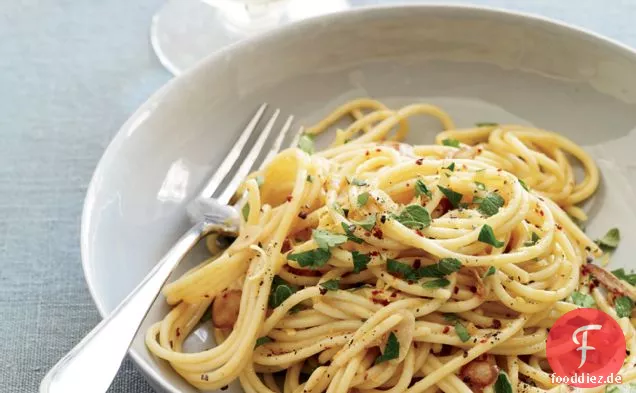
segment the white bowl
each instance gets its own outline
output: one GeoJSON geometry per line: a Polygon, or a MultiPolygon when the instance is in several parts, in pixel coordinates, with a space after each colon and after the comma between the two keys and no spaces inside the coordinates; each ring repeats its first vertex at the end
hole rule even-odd
{"type": "MultiPolygon", "coordinates": [[[[188,226],[184,207],[229,149],[242,125],[258,104],[265,101],[298,118],[297,124],[311,124],[337,105],[353,97],[371,96],[393,106],[419,101],[440,105],[452,115],[460,127],[480,121],[519,122],[559,131],[584,146],[595,156],[604,176],[601,189],[588,206],[592,220],[587,232],[596,237],[612,226],[620,227],[624,239],[636,239],[635,213],[636,157],[636,54],[631,49],[591,33],[537,17],[482,8],[450,6],[415,5],[399,7],[358,9],[301,22],[237,44],[213,55],[157,92],[126,122],[101,159],[88,190],[82,222],[82,257],[87,283],[101,315],[107,315],[141,279],[188,226]]],[[[153,358],[144,346],[142,333],[131,348],[132,357],[158,392],[195,392],[164,363],[153,358]]],[[[628,257],[636,252],[636,242],[622,242],[612,265],[628,267],[628,257]]],[[[410,141],[432,142],[436,127],[420,123],[421,129],[414,128],[410,141]]],[[[142,330],[162,317],[167,309],[161,298],[150,313],[142,330]]],[[[241,387],[232,386],[228,393],[239,392],[241,387]]]]}

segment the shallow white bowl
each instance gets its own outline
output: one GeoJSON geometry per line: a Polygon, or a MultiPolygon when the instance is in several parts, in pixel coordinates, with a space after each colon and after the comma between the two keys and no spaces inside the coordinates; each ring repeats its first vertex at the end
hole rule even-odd
{"type": "MultiPolygon", "coordinates": [[[[194,69],[168,83],[129,119],[109,146],[97,168],[87,194],[82,223],[82,255],[87,284],[101,314],[106,316],[126,295],[188,226],[184,207],[229,149],[247,117],[264,100],[297,117],[297,124],[311,124],[340,103],[355,97],[371,96],[393,106],[422,101],[440,105],[450,113],[460,127],[480,121],[519,122],[559,131],[588,148],[597,160],[604,176],[600,191],[587,207],[591,217],[588,232],[594,237],[617,225],[625,239],[636,239],[635,193],[636,169],[636,54],[630,49],[588,32],[537,17],[482,8],[422,5],[387,8],[358,9],[302,22],[238,44],[211,56],[194,69]]],[[[131,349],[132,357],[159,392],[195,392],[166,365],[149,355],[140,335],[131,349]]],[[[635,266],[628,257],[636,252],[636,242],[624,241],[614,258],[613,266],[635,266]]],[[[410,141],[431,142],[437,126],[421,121],[412,132],[410,141]]],[[[162,317],[167,310],[161,298],[150,313],[142,330],[162,317]]],[[[229,392],[240,392],[240,388],[232,385],[229,392]]]]}

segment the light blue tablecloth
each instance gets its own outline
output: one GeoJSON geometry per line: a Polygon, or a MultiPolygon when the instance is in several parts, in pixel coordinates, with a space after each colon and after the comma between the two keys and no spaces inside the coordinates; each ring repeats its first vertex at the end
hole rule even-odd
{"type": "MultiPolygon", "coordinates": [[[[128,116],[154,91],[170,78],[155,58],[148,41],[148,28],[152,15],[164,0],[5,0],[0,3],[0,392],[35,392],[41,378],[52,365],[98,322],[99,318],[84,284],[79,251],[79,228],[82,202],[92,171],[108,142],[128,116]]],[[[536,13],[588,28],[636,47],[636,0],[482,0],[475,3],[536,13]]],[[[141,393],[152,391],[127,360],[112,388],[112,392],[141,393]]]]}

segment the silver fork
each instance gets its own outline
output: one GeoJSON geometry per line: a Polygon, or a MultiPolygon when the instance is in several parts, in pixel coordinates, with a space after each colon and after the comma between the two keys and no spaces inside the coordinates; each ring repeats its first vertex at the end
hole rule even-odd
{"type": "MultiPolygon", "coordinates": [[[[197,197],[189,205],[187,211],[195,225],[184,234],[134,290],[119,304],[117,308],[100,323],[50,370],[41,382],[40,393],[103,393],[107,391],[121,364],[143,320],[167,279],[186,254],[199,240],[212,231],[237,232],[239,216],[236,209],[228,205],[241,182],[248,174],[261,154],[268,138],[280,113],[278,108],[268,121],[242,163],[234,173],[230,173],[266,110],[268,104],[262,104],[224,160],[197,197]],[[229,185],[223,190],[218,190],[224,179],[229,179],[229,185]]],[[[268,162],[280,149],[294,117],[289,115],[261,166],[268,162]]],[[[296,143],[299,133],[292,143],[296,143]]]]}

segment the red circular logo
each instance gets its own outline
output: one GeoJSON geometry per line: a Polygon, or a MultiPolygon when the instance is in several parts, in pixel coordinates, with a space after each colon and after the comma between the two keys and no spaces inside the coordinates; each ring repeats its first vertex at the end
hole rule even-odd
{"type": "Polygon", "coordinates": [[[619,325],[611,316],[597,309],[581,308],[567,313],[560,317],[550,330],[547,341],[546,350],[548,361],[553,371],[553,383],[564,383],[570,386],[588,388],[610,383],[621,383],[615,379],[616,374],[620,369],[626,357],[626,344],[624,335],[619,325]]]}

